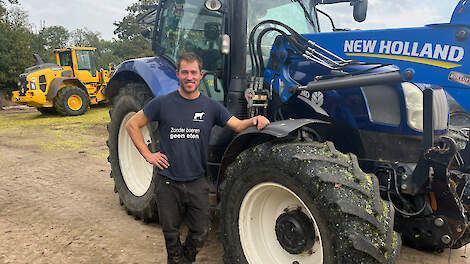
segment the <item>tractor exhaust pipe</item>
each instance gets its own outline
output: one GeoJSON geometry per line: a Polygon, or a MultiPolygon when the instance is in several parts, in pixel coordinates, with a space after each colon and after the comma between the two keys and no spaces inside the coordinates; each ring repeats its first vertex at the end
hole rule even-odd
{"type": "Polygon", "coordinates": [[[367,74],[354,76],[335,78],[326,80],[318,81],[313,81],[309,83],[305,86],[298,87],[299,90],[305,90],[313,92],[317,91],[334,90],[365,86],[372,85],[388,83],[402,83],[402,78],[401,74],[399,70],[389,72],[381,73],[367,74]]]}

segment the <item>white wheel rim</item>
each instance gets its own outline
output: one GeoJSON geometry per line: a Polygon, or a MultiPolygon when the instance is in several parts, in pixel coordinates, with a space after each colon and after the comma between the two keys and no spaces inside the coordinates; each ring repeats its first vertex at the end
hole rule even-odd
{"type": "MultiPolygon", "coordinates": [[[[136,113],[134,112],[130,112],[124,117],[120,126],[118,138],[118,153],[121,172],[126,185],[130,192],[136,196],[143,196],[147,191],[151,182],[153,174],[153,166],[146,161],[139,152],[133,143],[125,127],[125,125],[130,118],[136,113]]],[[[148,126],[141,129],[145,143],[148,145],[151,143],[151,139],[148,126]]]]}
{"type": "Polygon", "coordinates": [[[239,217],[239,229],[241,244],[248,263],[265,263],[276,264],[295,263],[296,260],[298,264],[314,263],[323,263],[323,250],[321,236],[316,222],[312,214],[303,201],[291,190],[279,184],[271,182],[257,184],[247,193],[242,202],[239,217]],[[314,244],[312,248],[300,254],[292,254],[286,251],[281,245],[277,239],[275,230],[276,220],[280,215],[284,213],[286,208],[294,210],[300,208],[303,213],[309,217],[313,224],[316,235],[314,244]]]}

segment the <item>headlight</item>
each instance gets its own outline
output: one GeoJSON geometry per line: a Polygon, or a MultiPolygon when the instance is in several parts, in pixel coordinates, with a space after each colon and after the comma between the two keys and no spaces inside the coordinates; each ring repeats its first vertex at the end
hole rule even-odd
{"type": "Polygon", "coordinates": [[[36,90],[36,86],[34,82],[31,82],[30,85],[30,89],[32,90],[36,90]]]}
{"type": "Polygon", "coordinates": [[[410,127],[419,131],[423,131],[423,94],[421,90],[415,85],[411,83],[405,82],[401,84],[402,86],[405,97],[405,101],[407,110],[407,120],[410,127]]]}

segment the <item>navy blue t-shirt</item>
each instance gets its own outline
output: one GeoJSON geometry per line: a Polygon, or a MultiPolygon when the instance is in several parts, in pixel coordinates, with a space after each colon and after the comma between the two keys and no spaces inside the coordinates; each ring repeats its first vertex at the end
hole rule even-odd
{"type": "Polygon", "coordinates": [[[166,155],[170,164],[169,168],[163,170],[159,170],[159,173],[171,179],[178,181],[185,181],[197,179],[205,173],[208,153],[208,147],[211,129],[215,125],[223,127],[232,116],[224,106],[218,102],[202,94],[197,98],[193,100],[189,100],[181,96],[177,90],[166,95],[160,96],[153,99],[143,108],[144,115],[151,121],[159,121],[160,152],[166,155]]]}

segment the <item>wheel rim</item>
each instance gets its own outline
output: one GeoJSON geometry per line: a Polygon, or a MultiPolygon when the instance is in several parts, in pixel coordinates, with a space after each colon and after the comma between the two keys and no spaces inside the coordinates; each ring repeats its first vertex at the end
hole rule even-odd
{"type": "Polygon", "coordinates": [[[73,95],[69,97],[67,103],[68,106],[71,110],[76,111],[80,109],[82,107],[83,103],[83,102],[80,96],[76,95],[73,95]]]}
{"type": "MultiPolygon", "coordinates": [[[[136,196],[143,196],[147,191],[151,183],[153,172],[153,166],[146,161],[139,152],[133,143],[125,127],[125,125],[130,118],[136,113],[134,112],[130,112],[124,117],[120,126],[118,140],[118,151],[120,168],[125,183],[130,192],[136,196]]],[[[148,145],[152,143],[148,126],[141,129],[144,141],[148,145]]]]}
{"type": "Polygon", "coordinates": [[[248,263],[323,263],[323,250],[321,238],[317,223],[312,214],[305,204],[294,192],[282,185],[271,182],[257,184],[247,193],[243,200],[240,208],[239,221],[239,227],[240,239],[243,250],[248,263]],[[308,217],[315,232],[314,245],[299,254],[292,254],[285,250],[277,238],[275,229],[276,225],[276,219],[287,212],[298,210],[308,217]]]}

